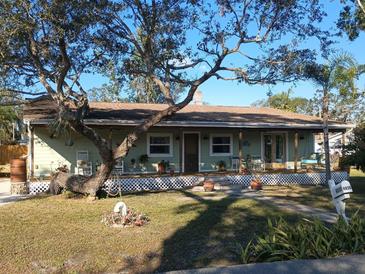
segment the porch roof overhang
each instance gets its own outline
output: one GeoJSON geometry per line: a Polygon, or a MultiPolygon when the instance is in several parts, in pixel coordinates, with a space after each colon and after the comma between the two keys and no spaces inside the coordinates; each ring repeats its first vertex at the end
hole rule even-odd
{"type": "MultiPolygon", "coordinates": [[[[264,107],[213,106],[211,105],[193,105],[187,106],[171,116],[165,119],[156,125],[158,127],[183,127],[206,128],[232,128],[274,130],[276,129],[280,130],[304,130],[319,131],[323,129],[322,120],[318,117],[264,107]]],[[[129,127],[139,125],[154,114],[169,107],[165,104],[122,103],[122,102],[111,103],[105,102],[90,102],[90,110],[84,118],[84,124],[97,127],[107,126],[112,127],[129,127]]],[[[24,106],[24,120],[33,125],[47,125],[57,116],[57,112],[58,107],[54,101],[48,97],[43,97],[33,100],[24,106]]],[[[354,127],[354,125],[331,120],[328,127],[332,131],[345,131],[354,127]]]]}
{"type": "MultiPolygon", "coordinates": [[[[319,123],[274,123],[252,122],[237,122],[193,121],[162,121],[155,126],[157,127],[192,127],[215,128],[231,128],[254,129],[284,129],[293,130],[298,129],[319,131],[323,129],[323,124],[319,123]]],[[[93,126],[111,126],[115,127],[134,126],[141,124],[144,120],[132,120],[112,119],[114,120],[106,119],[85,119],[84,122],[86,125],[93,126]]],[[[352,124],[343,124],[337,123],[335,124],[329,124],[329,129],[333,131],[342,131],[353,128],[355,126],[352,124]]],[[[32,125],[47,125],[52,122],[52,119],[39,119],[28,121],[32,125]]]]}

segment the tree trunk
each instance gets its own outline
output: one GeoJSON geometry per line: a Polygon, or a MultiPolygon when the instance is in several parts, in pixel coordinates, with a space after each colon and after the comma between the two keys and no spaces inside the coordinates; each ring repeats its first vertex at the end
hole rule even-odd
{"type": "Polygon", "coordinates": [[[114,165],[113,161],[107,163],[103,163],[97,173],[90,177],[85,176],[81,175],[72,175],[68,173],[62,172],[58,172],[52,179],[50,186],[50,194],[59,194],[61,189],[65,189],[73,192],[90,195],[91,196],[96,196],[97,191],[102,187],[104,183],[109,177],[114,165]]]}
{"type": "Polygon", "coordinates": [[[330,152],[329,143],[329,131],[328,127],[329,113],[329,98],[328,89],[324,87],[323,92],[323,132],[325,159],[326,183],[327,182],[331,179],[330,152]]]}

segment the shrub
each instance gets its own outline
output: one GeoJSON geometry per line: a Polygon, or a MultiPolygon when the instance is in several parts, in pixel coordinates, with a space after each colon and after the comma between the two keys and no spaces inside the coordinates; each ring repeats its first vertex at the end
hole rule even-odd
{"type": "Polygon", "coordinates": [[[251,240],[245,248],[240,245],[240,256],[243,263],[280,261],[282,260],[322,258],[355,253],[365,253],[365,221],[359,217],[357,213],[352,217],[348,225],[341,217],[335,224],[328,226],[318,219],[314,220],[303,219],[295,225],[288,223],[281,218],[273,223],[271,220],[268,220],[268,232],[263,236],[257,238],[254,244],[251,240]]]}
{"type": "Polygon", "coordinates": [[[226,171],[226,162],[222,160],[218,162],[217,161],[216,165],[218,169],[218,171],[226,171]]]}
{"type": "Polygon", "coordinates": [[[351,165],[356,166],[357,169],[361,169],[364,173],[365,171],[365,123],[361,125],[360,125],[356,128],[354,130],[353,138],[351,139],[349,144],[344,146],[343,149],[343,153],[345,157],[342,159],[341,164],[346,166],[347,165],[351,165]]]}

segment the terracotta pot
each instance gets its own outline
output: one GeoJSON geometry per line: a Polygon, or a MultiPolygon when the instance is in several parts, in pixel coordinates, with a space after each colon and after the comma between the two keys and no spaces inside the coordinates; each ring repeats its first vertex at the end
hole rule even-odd
{"type": "Polygon", "coordinates": [[[165,166],[162,164],[158,164],[158,172],[159,174],[163,174],[167,171],[165,171],[165,166]]]}
{"type": "Polygon", "coordinates": [[[250,184],[251,188],[251,189],[256,190],[261,190],[262,188],[262,183],[256,179],[253,179],[250,184]]]}
{"type": "Polygon", "coordinates": [[[214,182],[211,180],[206,180],[208,181],[204,181],[203,185],[204,191],[208,191],[210,192],[214,190],[214,182]]]}

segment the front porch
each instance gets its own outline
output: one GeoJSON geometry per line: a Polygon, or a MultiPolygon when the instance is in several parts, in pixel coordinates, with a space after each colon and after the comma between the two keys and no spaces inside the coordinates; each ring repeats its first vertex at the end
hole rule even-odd
{"type": "MultiPolygon", "coordinates": [[[[114,175],[155,174],[192,174],[212,172],[228,172],[239,173],[246,169],[256,172],[272,172],[279,171],[283,172],[292,171],[296,172],[302,169],[301,159],[308,158],[314,151],[314,131],[270,131],[221,129],[183,130],[174,128],[168,129],[157,128],[142,136],[137,142],[126,157],[118,161],[114,171],[114,175]]],[[[75,160],[68,163],[72,172],[86,175],[90,175],[98,169],[100,162],[96,151],[86,150],[77,150],[75,160]]],[[[124,132],[114,129],[110,129],[112,147],[117,146],[124,132]]],[[[314,168],[321,169],[319,165],[313,165],[314,168]]],[[[83,145],[82,141],[78,146],[83,145]]]]}

